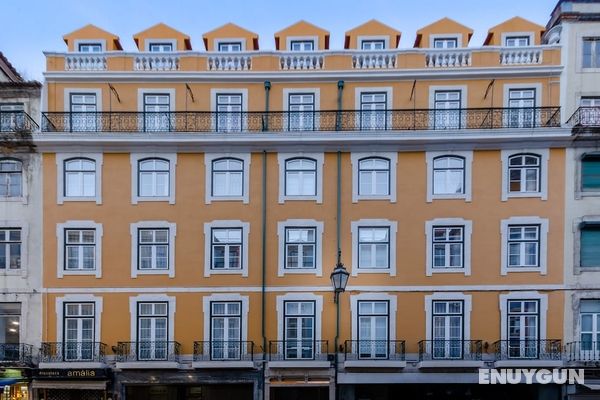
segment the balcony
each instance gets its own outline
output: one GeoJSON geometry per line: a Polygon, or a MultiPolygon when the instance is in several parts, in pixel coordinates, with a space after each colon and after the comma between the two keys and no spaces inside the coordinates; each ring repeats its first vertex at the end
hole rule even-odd
{"type": "Polygon", "coordinates": [[[600,133],[600,107],[579,107],[567,121],[566,125],[572,128],[572,133],[577,135],[594,134],[600,133]]]}
{"type": "Polygon", "coordinates": [[[9,366],[28,366],[32,365],[32,360],[33,346],[28,344],[20,343],[0,343],[0,366],[6,367],[9,366]]]}
{"type": "Polygon", "coordinates": [[[192,364],[193,368],[254,368],[254,342],[250,341],[196,341],[194,344],[194,352],[192,364]]]}
{"type": "Polygon", "coordinates": [[[138,368],[142,369],[147,368],[162,368],[167,369],[179,367],[181,347],[180,343],[173,341],[139,341],[137,342],[118,342],[116,349],[117,368],[138,368]]]}
{"type": "Polygon", "coordinates": [[[28,133],[33,132],[38,130],[39,128],[38,124],[24,111],[0,111],[0,132],[21,133],[28,133]]]}
{"type": "Polygon", "coordinates": [[[555,339],[533,340],[501,340],[494,343],[493,347],[496,359],[495,366],[500,367],[558,367],[562,366],[562,351],[561,340],[555,339]]]}
{"type": "Polygon", "coordinates": [[[565,344],[565,357],[567,362],[576,363],[584,363],[582,364],[590,363],[595,365],[600,363],[600,342],[592,341],[582,342],[578,341],[565,344]]]}
{"type": "Polygon", "coordinates": [[[73,132],[77,133],[134,132],[162,133],[167,132],[209,133],[247,133],[254,132],[271,133],[294,132],[333,132],[337,131],[352,132],[416,131],[421,130],[450,132],[474,129],[484,130],[493,129],[534,129],[560,127],[560,107],[539,107],[537,108],[477,108],[442,110],[423,109],[411,110],[360,111],[356,110],[300,112],[206,112],[202,111],[176,112],[44,112],[42,118],[42,131],[52,133],[73,132]]]}
{"type": "Polygon", "coordinates": [[[419,355],[419,368],[478,368],[483,366],[482,355],[482,350],[483,346],[481,340],[423,340],[418,343],[419,355]]]}
{"type": "Polygon", "coordinates": [[[405,341],[401,340],[346,340],[344,346],[344,368],[403,368],[406,366],[405,355],[405,341]]]}
{"type": "Polygon", "coordinates": [[[99,342],[46,342],[42,343],[40,351],[40,368],[102,368],[105,366],[106,344],[99,342]]]}
{"type": "Polygon", "coordinates": [[[324,340],[289,340],[285,341],[269,341],[269,368],[329,368],[331,363],[328,358],[328,341],[324,340]]]}

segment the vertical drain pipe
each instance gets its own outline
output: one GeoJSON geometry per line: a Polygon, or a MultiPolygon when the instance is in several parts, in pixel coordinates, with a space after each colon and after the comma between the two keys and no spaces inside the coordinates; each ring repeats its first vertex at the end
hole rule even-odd
{"type": "MultiPolygon", "coordinates": [[[[263,149],[262,160],[262,196],[261,212],[262,236],[261,251],[262,255],[261,268],[262,277],[261,292],[261,322],[262,344],[263,351],[262,370],[261,383],[262,381],[262,399],[264,400],[266,396],[265,389],[266,389],[265,376],[267,357],[266,321],[266,239],[267,187],[267,152],[263,149]]],[[[266,121],[263,119],[263,130],[268,131],[269,108],[270,92],[271,85],[270,81],[264,81],[265,95],[265,111],[266,121]]]]}

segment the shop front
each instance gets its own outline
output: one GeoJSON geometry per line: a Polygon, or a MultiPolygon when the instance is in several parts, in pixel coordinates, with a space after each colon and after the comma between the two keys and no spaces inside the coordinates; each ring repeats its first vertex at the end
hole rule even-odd
{"type": "Polygon", "coordinates": [[[83,368],[79,369],[34,369],[31,387],[33,394],[33,400],[107,400],[112,397],[110,396],[111,384],[111,374],[109,369],[88,369],[83,368]]]}
{"type": "Polygon", "coordinates": [[[6,368],[0,372],[0,400],[30,400],[29,384],[30,380],[29,375],[30,369],[10,368],[6,368]]]}

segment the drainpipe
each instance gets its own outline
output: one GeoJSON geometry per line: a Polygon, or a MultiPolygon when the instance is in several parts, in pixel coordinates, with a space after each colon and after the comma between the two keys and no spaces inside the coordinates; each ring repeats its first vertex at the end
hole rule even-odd
{"type": "MultiPolygon", "coordinates": [[[[261,300],[261,321],[262,343],[263,350],[262,375],[260,382],[262,382],[262,399],[264,400],[266,395],[265,390],[265,376],[267,347],[266,330],[266,320],[265,316],[266,308],[266,214],[267,210],[266,206],[267,182],[267,152],[263,149],[262,162],[262,210],[261,214],[262,232],[262,263],[261,267],[262,273],[261,300]]],[[[267,106],[268,104],[268,89],[267,91],[267,106]]],[[[265,82],[265,89],[267,86],[265,82]]]]}
{"type": "Polygon", "coordinates": [[[336,131],[337,131],[341,130],[342,120],[342,97],[344,86],[344,81],[340,79],[337,83],[338,92],[337,105],[338,111],[336,117],[336,131]]]}
{"type": "Polygon", "coordinates": [[[265,114],[263,117],[263,122],[262,120],[263,127],[263,131],[269,131],[269,110],[270,96],[271,82],[269,81],[264,81],[265,97],[265,114]]]}
{"type": "MultiPolygon", "coordinates": [[[[337,253],[337,264],[339,265],[341,261],[341,151],[337,151],[337,203],[336,207],[337,215],[336,227],[337,253]]],[[[336,302],[336,331],[334,341],[334,351],[335,359],[334,370],[335,400],[339,399],[338,370],[339,359],[338,350],[340,323],[340,303],[338,294],[336,292],[335,304],[336,302]]],[[[342,100],[339,100],[338,106],[340,105],[342,100]]],[[[341,89],[339,97],[341,99],[341,89]]],[[[343,80],[341,84],[343,89],[343,80]]],[[[338,89],[340,86],[338,81],[338,83],[338,89]]]]}

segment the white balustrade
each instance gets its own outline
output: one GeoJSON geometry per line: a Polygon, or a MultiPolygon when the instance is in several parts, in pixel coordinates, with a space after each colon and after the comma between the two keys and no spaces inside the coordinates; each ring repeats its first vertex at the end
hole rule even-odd
{"type": "Polygon", "coordinates": [[[426,54],[426,67],[430,68],[445,67],[462,67],[471,66],[472,62],[471,50],[437,50],[435,51],[428,51],[426,54]]]}
{"type": "Polygon", "coordinates": [[[208,70],[213,71],[240,71],[251,70],[251,56],[243,54],[225,54],[218,55],[212,55],[208,57],[208,70]]]}
{"type": "Polygon", "coordinates": [[[500,51],[500,65],[528,65],[541,64],[542,60],[543,50],[538,48],[505,48],[500,51]]]}
{"type": "Polygon", "coordinates": [[[318,70],[323,69],[324,63],[324,58],[323,54],[313,54],[301,53],[297,54],[292,53],[288,54],[281,55],[279,59],[280,63],[280,69],[285,70],[318,70]]]}
{"type": "Polygon", "coordinates": [[[79,54],[77,55],[67,55],[65,58],[65,71],[101,71],[107,69],[107,64],[105,55],[83,54],[79,54]]]}
{"type": "Polygon", "coordinates": [[[141,71],[174,71],[179,70],[179,57],[175,55],[161,54],[143,54],[145,55],[136,56],[134,62],[134,70],[141,71]]]}
{"type": "Polygon", "coordinates": [[[388,69],[396,67],[396,54],[386,53],[374,53],[369,51],[362,53],[352,55],[352,67],[356,69],[388,69]]]}

